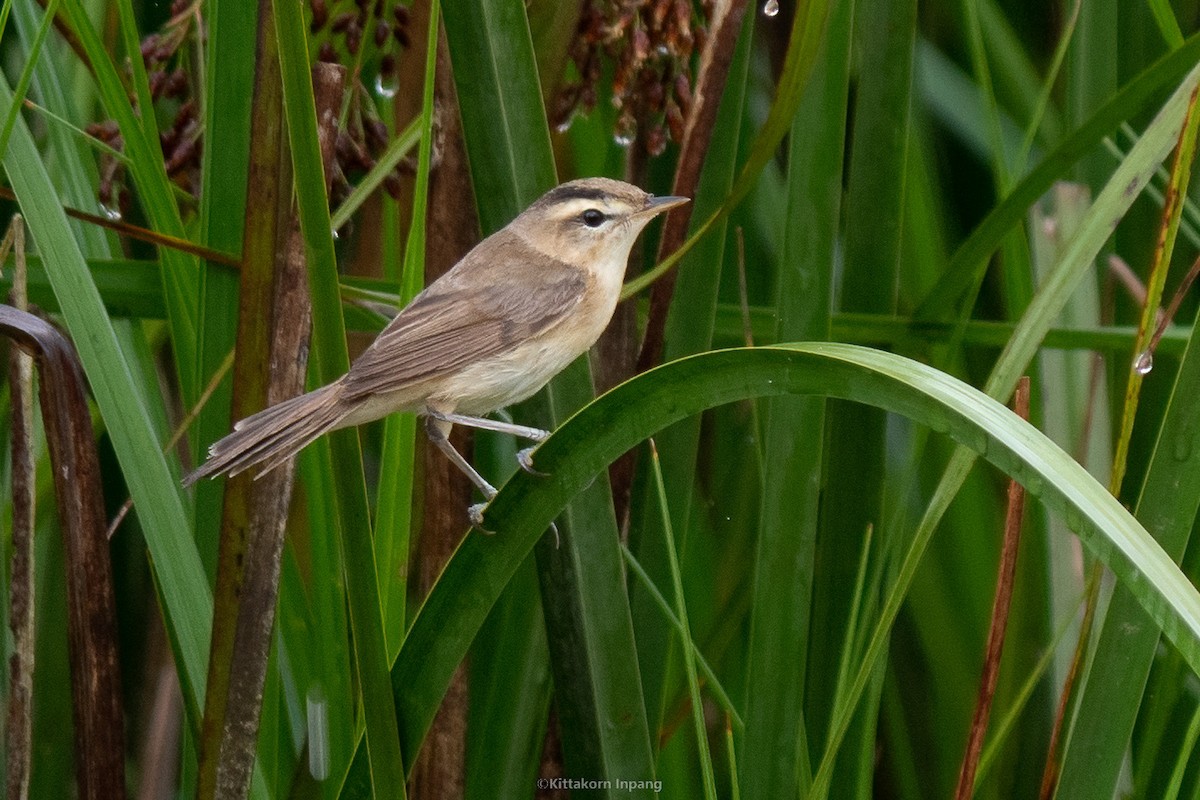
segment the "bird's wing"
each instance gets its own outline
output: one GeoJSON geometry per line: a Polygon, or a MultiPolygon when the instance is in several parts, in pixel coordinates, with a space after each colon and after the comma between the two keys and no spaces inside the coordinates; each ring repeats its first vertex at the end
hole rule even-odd
{"type": "Polygon", "coordinates": [[[415,382],[450,373],[469,363],[505,353],[529,338],[549,329],[571,312],[584,295],[588,279],[584,271],[562,262],[542,263],[535,269],[522,270],[518,280],[505,280],[512,271],[471,262],[473,252],[457,268],[429,287],[400,312],[365,352],[355,361],[342,383],[347,400],[397,390],[415,382]]]}

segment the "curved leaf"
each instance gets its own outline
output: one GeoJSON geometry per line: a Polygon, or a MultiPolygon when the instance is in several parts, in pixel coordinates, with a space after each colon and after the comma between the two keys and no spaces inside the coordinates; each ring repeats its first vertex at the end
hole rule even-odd
{"type": "Polygon", "coordinates": [[[806,343],[705,353],[667,364],[624,383],[568,419],[535,453],[535,466],[554,480],[519,472],[505,485],[486,512],[485,527],[498,532],[497,536],[469,536],[461,545],[415,619],[392,672],[405,752],[414,752],[426,732],[452,675],[493,603],[537,539],[570,498],[619,455],[663,427],[712,406],[758,396],[813,394],[861,402],[901,414],[948,436],[996,465],[1057,511],[1130,590],[1194,668],[1200,673],[1200,595],[1130,513],[1064,451],[997,401],[953,377],[906,358],[853,345],[830,343],[806,343]]]}

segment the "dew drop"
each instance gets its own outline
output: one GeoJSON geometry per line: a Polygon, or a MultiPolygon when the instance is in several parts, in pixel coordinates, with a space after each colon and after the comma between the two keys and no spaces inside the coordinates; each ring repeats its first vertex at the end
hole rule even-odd
{"type": "Polygon", "coordinates": [[[778,14],[780,9],[778,0],[766,0],[762,10],[763,14],[768,17],[774,17],[778,14]]]}
{"type": "Polygon", "coordinates": [[[332,239],[337,242],[341,237],[337,228],[333,228],[331,231],[332,239]]]}
{"type": "Polygon", "coordinates": [[[632,135],[618,132],[614,134],[614,142],[621,147],[628,147],[632,145],[635,137],[632,135]]]}
{"type": "Polygon", "coordinates": [[[1143,376],[1149,374],[1153,368],[1153,356],[1149,349],[1140,353],[1135,359],[1133,363],[1133,368],[1136,373],[1143,376]]]}
{"type": "Polygon", "coordinates": [[[571,113],[566,119],[555,126],[555,130],[559,133],[566,133],[571,127],[574,121],[575,115],[571,113]]]}
{"type": "Polygon", "coordinates": [[[319,685],[314,685],[308,690],[306,698],[306,708],[308,743],[308,765],[310,773],[315,780],[322,781],[329,777],[330,769],[328,714],[328,704],[319,685]]]}
{"type": "Polygon", "coordinates": [[[377,95],[384,99],[391,99],[396,95],[398,87],[398,82],[393,78],[387,79],[381,74],[376,76],[375,83],[375,91],[377,95]]]}
{"type": "Polygon", "coordinates": [[[102,203],[100,209],[103,215],[110,221],[118,221],[122,219],[122,214],[119,208],[114,206],[110,206],[102,203]]]}

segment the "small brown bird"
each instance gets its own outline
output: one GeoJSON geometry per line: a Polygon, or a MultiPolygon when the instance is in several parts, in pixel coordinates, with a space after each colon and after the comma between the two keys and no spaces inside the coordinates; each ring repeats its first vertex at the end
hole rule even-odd
{"type": "MultiPolygon", "coordinates": [[[[216,474],[235,474],[261,463],[260,475],[284,463],[312,441],[331,430],[369,422],[400,410],[424,416],[427,436],[490,500],[497,491],[452,446],[447,437],[453,423],[502,432],[540,443],[549,435],[547,431],[484,418],[485,414],[528,398],[594,344],[609,322],[618,300],[629,253],[638,234],[652,218],[689,200],[685,197],[655,197],[630,184],[600,177],[567,182],[548,192],[501,230],[487,238],[403,308],[341,378],[325,387],[280,403],[236,423],[233,432],[211,446],[209,460],[185,478],[185,485],[216,474]]],[[[523,467],[531,470],[530,447],[517,456],[523,467]]],[[[479,523],[483,505],[471,507],[472,522],[479,523]]]]}

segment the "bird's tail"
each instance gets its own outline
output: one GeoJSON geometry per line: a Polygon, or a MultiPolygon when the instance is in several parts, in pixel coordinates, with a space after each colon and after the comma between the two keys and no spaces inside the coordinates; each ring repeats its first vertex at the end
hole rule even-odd
{"type": "Polygon", "coordinates": [[[281,465],[321,435],[333,429],[344,416],[337,401],[338,383],[281,402],[236,423],[233,431],[210,447],[208,461],[184,478],[184,485],[190,485],[203,478],[223,474],[234,475],[256,464],[261,464],[260,476],[281,465]]]}

